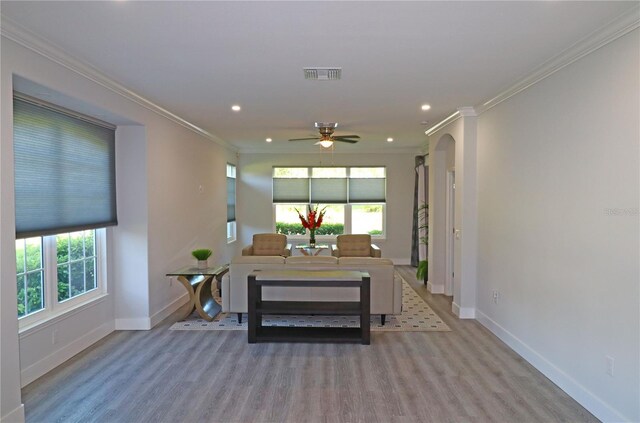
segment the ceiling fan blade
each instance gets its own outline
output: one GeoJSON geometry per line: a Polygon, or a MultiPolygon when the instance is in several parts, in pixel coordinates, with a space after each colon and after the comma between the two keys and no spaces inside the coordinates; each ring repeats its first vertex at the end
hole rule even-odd
{"type": "Polygon", "coordinates": [[[343,142],[350,143],[354,144],[358,142],[358,140],[346,139],[335,138],[332,140],[339,142],[343,142]]]}
{"type": "Polygon", "coordinates": [[[314,137],[310,138],[301,138],[293,139],[289,139],[289,141],[294,141],[311,140],[317,140],[321,138],[319,137],[314,137]]]}
{"type": "Polygon", "coordinates": [[[353,138],[360,139],[360,136],[356,135],[340,135],[336,136],[333,136],[334,139],[340,139],[353,138]]]}

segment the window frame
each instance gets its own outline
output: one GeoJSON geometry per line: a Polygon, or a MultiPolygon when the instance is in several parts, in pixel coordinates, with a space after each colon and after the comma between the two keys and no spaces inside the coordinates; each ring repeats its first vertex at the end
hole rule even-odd
{"type": "Polygon", "coordinates": [[[96,288],[62,301],[58,301],[57,290],[58,279],[57,272],[57,249],[56,236],[60,234],[41,236],[42,242],[43,270],[43,296],[45,303],[45,308],[18,318],[18,331],[23,332],[58,317],[107,295],[107,239],[106,228],[94,229],[95,233],[96,273],[96,288]]]}
{"type": "MultiPolygon", "coordinates": [[[[348,201],[344,203],[333,203],[344,206],[344,234],[352,234],[352,205],[382,205],[382,233],[378,235],[371,235],[372,239],[381,240],[386,240],[387,220],[387,203],[377,202],[364,203],[354,202],[352,203],[348,201]]],[[[351,179],[351,169],[358,168],[380,168],[384,169],[385,189],[386,192],[387,174],[387,170],[386,166],[295,166],[281,166],[275,165],[272,169],[272,181],[275,176],[275,168],[293,168],[295,169],[306,168],[310,187],[313,176],[313,168],[346,168],[346,179],[351,179]]],[[[302,204],[307,205],[316,205],[316,203],[286,202],[272,202],[272,229],[275,234],[276,230],[276,209],[277,205],[298,205],[302,204]]],[[[336,235],[316,235],[316,240],[320,242],[326,242],[335,239],[336,235]]],[[[289,239],[302,241],[309,237],[309,231],[305,230],[305,235],[286,235],[289,239]]]]}
{"type": "MultiPolygon", "coordinates": [[[[231,221],[227,220],[226,231],[227,229],[226,236],[227,244],[234,243],[237,239],[237,166],[231,163],[227,163],[226,168],[226,175],[225,182],[231,177],[234,181],[234,209],[235,207],[234,216],[234,220],[231,221]]],[[[228,189],[227,191],[227,208],[229,206],[228,189]]],[[[227,212],[227,219],[229,218],[227,212]]]]}

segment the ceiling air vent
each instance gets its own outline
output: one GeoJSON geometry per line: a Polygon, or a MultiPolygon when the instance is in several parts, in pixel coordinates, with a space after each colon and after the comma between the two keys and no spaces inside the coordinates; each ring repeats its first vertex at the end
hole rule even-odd
{"type": "Polygon", "coordinates": [[[315,67],[313,68],[304,68],[305,79],[312,80],[337,80],[341,79],[341,75],[342,67],[315,67]]]}

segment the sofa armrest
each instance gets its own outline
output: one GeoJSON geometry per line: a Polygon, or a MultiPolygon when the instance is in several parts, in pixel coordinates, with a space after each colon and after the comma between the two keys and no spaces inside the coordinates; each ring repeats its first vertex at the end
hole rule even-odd
{"type": "Polygon", "coordinates": [[[251,245],[244,247],[242,250],[242,256],[252,256],[253,254],[253,245],[251,245]]]}
{"type": "Polygon", "coordinates": [[[287,244],[283,252],[283,257],[287,257],[291,256],[292,246],[292,244],[287,244]]]}
{"type": "Polygon", "coordinates": [[[336,257],[340,257],[339,249],[336,244],[332,244],[331,247],[331,256],[336,257]]]}
{"type": "Polygon", "coordinates": [[[371,244],[370,252],[370,256],[376,258],[381,258],[381,252],[380,248],[376,245],[375,244],[371,244]]]}

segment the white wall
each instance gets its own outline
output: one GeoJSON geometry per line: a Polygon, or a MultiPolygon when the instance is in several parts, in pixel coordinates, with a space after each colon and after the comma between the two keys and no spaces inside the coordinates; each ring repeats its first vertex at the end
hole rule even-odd
{"type": "Polygon", "coordinates": [[[24,421],[24,414],[20,391],[20,363],[18,343],[17,298],[15,255],[15,228],[13,147],[12,78],[9,65],[4,58],[4,40],[1,47],[3,55],[0,61],[0,132],[0,284],[0,421],[24,421]]]}
{"type": "Polygon", "coordinates": [[[601,419],[608,421],[640,421],[640,405],[639,204],[640,102],[639,33],[638,29],[585,57],[481,115],[479,119],[479,167],[478,312],[481,321],[563,389],[601,419]],[[606,355],[615,358],[614,376],[607,375],[606,355]],[[494,289],[501,295],[496,305],[491,297],[494,289]]]}
{"type": "Polygon", "coordinates": [[[116,133],[116,186],[119,224],[110,229],[109,258],[111,262],[110,292],[113,293],[115,329],[145,329],[151,326],[149,309],[148,242],[149,233],[148,216],[147,139],[145,127],[141,125],[118,126],[116,133]]]}
{"type": "Polygon", "coordinates": [[[236,155],[226,148],[52,61],[4,37],[1,50],[2,134],[0,150],[1,188],[2,200],[0,246],[0,291],[2,320],[1,347],[0,418],[13,418],[16,411],[21,415],[19,369],[22,369],[23,384],[39,376],[114,329],[117,316],[121,328],[130,324],[132,329],[153,325],[179,306],[185,298],[184,288],[163,275],[174,267],[193,263],[189,253],[195,246],[214,249],[214,259],[227,261],[233,255],[235,246],[226,244],[226,162],[236,163],[236,155]],[[108,277],[108,296],[92,305],[21,337],[19,358],[18,349],[15,274],[15,228],[13,190],[12,115],[12,74],[20,76],[82,102],[137,123],[139,127],[119,130],[117,135],[129,134],[117,139],[117,168],[119,227],[109,230],[110,250],[108,277]],[[127,295],[127,289],[132,289],[137,299],[131,302],[127,295]],[[128,136],[136,142],[125,144],[128,136]],[[57,335],[55,345],[52,336],[54,329],[57,335]],[[200,184],[205,191],[200,194],[200,184]]]}
{"type": "Polygon", "coordinates": [[[387,174],[386,239],[374,241],[382,250],[383,257],[390,258],[397,264],[406,264],[410,263],[415,169],[415,154],[332,154],[319,152],[310,154],[241,154],[238,175],[238,203],[239,247],[250,244],[253,233],[269,232],[273,231],[272,183],[272,166],[386,166],[387,174]]]}

